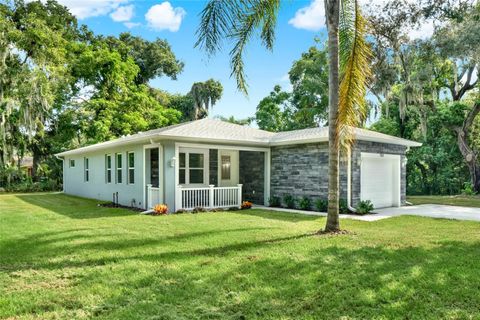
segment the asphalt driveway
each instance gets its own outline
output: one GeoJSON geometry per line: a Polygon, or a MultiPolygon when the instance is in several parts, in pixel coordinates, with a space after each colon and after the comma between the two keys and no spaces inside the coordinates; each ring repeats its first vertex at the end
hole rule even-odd
{"type": "Polygon", "coordinates": [[[377,209],[373,211],[377,214],[363,217],[373,219],[364,219],[370,221],[402,215],[412,215],[436,218],[441,218],[461,220],[467,220],[480,221],[480,208],[465,207],[433,204],[425,204],[421,205],[418,205],[377,209]]]}

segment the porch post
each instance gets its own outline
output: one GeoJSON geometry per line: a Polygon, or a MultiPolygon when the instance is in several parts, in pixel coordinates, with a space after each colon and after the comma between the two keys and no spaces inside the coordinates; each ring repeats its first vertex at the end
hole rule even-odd
{"type": "Polygon", "coordinates": [[[183,186],[179,185],[176,187],[175,198],[176,198],[175,205],[175,211],[182,209],[183,209],[182,202],[182,187],[183,186]]]}
{"type": "Polygon", "coordinates": [[[152,203],[152,196],[151,192],[152,184],[147,184],[147,203],[146,208],[147,210],[151,207],[152,203]]]}
{"type": "Polygon", "coordinates": [[[209,185],[209,206],[210,208],[214,208],[214,185],[209,185]]]}
{"type": "Polygon", "coordinates": [[[238,196],[237,194],[238,198],[237,199],[238,207],[241,207],[242,203],[242,186],[244,185],[240,184],[237,184],[238,190],[238,196]]]}

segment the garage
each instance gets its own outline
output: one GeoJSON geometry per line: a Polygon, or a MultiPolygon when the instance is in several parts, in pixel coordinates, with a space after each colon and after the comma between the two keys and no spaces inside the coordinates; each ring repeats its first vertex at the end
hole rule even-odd
{"type": "Polygon", "coordinates": [[[369,153],[361,153],[361,185],[360,196],[361,200],[370,200],[373,204],[375,208],[382,208],[396,206],[400,206],[401,202],[400,195],[401,195],[400,188],[400,155],[369,153]]]}

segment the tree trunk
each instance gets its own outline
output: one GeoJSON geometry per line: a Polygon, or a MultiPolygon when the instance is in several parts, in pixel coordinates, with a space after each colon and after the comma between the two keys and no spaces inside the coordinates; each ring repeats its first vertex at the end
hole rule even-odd
{"type": "Polygon", "coordinates": [[[330,232],[339,230],[339,163],[339,143],[336,137],[337,136],[339,95],[339,0],[325,0],[325,7],[328,35],[329,71],[329,166],[328,164],[329,172],[328,209],[328,214],[325,229],[325,231],[330,232]]]}
{"type": "Polygon", "coordinates": [[[473,187],[476,192],[480,192],[480,165],[478,160],[478,156],[472,148],[468,144],[468,134],[476,116],[480,113],[480,102],[476,102],[464,121],[462,127],[458,127],[454,129],[457,135],[457,144],[459,149],[463,156],[469,170],[473,187]]]}

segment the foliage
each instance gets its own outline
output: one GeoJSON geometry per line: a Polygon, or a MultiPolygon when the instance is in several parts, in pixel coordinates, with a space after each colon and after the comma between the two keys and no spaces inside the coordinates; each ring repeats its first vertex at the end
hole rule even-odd
{"type": "Polygon", "coordinates": [[[356,211],[357,214],[364,215],[370,213],[372,210],[373,212],[374,207],[371,201],[369,200],[362,200],[357,204],[356,211]]]}
{"type": "Polygon", "coordinates": [[[339,213],[344,214],[348,214],[350,211],[348,207],[348,205],[347,200],[343,199],[340,199],[339,202],[339,213]]]}
{"type": "Polygon", "coordinates": [[[317,199],[315,202],[315,207],[317,211],[322,212],[327,212],[328,208],[328,200],[326,199],[317,199]]]}
{"type": "Polygon", "coordinates": [[[284,205],[288,208],[293,209],[295,206],[295,199],[292,195],[288,194],[286,195],[284,195],[283,199],[284,205]]]}
{"type": "Polygon", "coordinates": [[[280,197],[276,196],[271,196],[269,199],[269,206],[272,207],[281,207],[281,201],[280,197]]]}
{"type": "Polygon", "coordinates": [[[242,119],[238,119],[233,116],[228,117],[220,116],[216,116],[215,118],[225,122],[246,126],[250,125],[255,119],[254,117],[250,117],[242,119]]]}
{"type": "Polygon", "coordinates": [[[220,82],[213,79],[210,79],[204,82],[195,82],[192,86],[190,91],[188,95],[192,97],[194,103],[193,105],[193,109],[186,113],[194,120],[205,118],[208,114],[208,110],[215,105],[217,101],[221,98],[223,91],[223,87],[220,82]]]}
{"type": "Polygon", "coordinates": [[[258,125],[260,129],[276,132],[315,127],[326,122],[328,110],[328,65],[327,52],[316,47],[311,47],[307,52],[303,53],[300,59],[294,62],[289,73],[289,77],[292,88],[292,92],[283,91],[279,85],[276,85],[270,95],[264,98],[259,102],[255,116],[258,125]]]}
{"type": "Polygon", "coordinates": [[[476,194],[476,193],[473,186],[470,182],[465,182],[464,185],[463,189],[461,193],[464,195],[469,195],[471,196],[476,194]]]}
{"type": "Polygon", "coordinates": [[[371,90],[377,99],[376,107],[380,114],[380,120],[372,126],[374,130],[422,142],[422,148],[412,148],[408,154],[407,175],[407,194],[459,194],[467,181],[480,183],[475,172],[480,172],[480,164],[478,159],[467,167],[468,158],[476,154],[480,147],[477,134],[479,118],[468,121],[468,115],[475,110],[475,101],[478,97],[478,80],[473,76],[474,70],[478,68],[480,44],[478,37],[478,18],[480,14],[480,5],[467,1],[462,4],[440,1],[438,7],[432,3],[422,2],[407,6],[400,1],[393,1],[382,9],[373,11],[369,18],[373,20],[370,31],[372,35],[374,54],[373,66],[375,75],[371,90]],[[441,21],[431,38],[411,40],[406,35],[411,28],[431,18],[441,21]]]}
{"type": "Polygon", "coordinates": [[[299,209],[304,210],[311,210],[312,206],[311,199],[307,197],[303,196],[299,201],[299,203],[298,205],[299,209]]]}
{"type": "Polygon", "coordinates": [[[342,220],[343,227],[356,232],[337,236],[319,236],[312,234],[326,218],[254,209],[245,214],[222,212],[199,215],[168,215],[160,219],[152,219],[125,209],[97,207],[98,201],[56,194],[8,195],[0,196],[2,285],[9,293],[1,296],[0,318],[75,319],[80,318],[125,319],[152,318],[172,318],[172,313],[188,319],[205,318],[229,319],[233,316],[248,319],[313,319],[318,318],[337,319],[339,314],[348,319],[378,318],[385,319],[402,319],[407,313],[411,319],[442,319],[451,317],[473,319],[480,318],[478,280],[478,222],[456,221],[408,216],[403,216],[372,223],[350,219],[342,220]],[[393,277],[395,286],[386,285],[383,277],[393,277]],[[318,297],[326,292],[336,292],[327,299],[318,297]],[[249,303],[232,303],[242,296],[249,303]],[[412,277],[411,269],[423,271],[412,277]],[[172,301],[190,301],[190,303],[172,303],[172,301]],[[121,283],[121,290],[111,284],[121,283]]]}
{"type": "Polygon", "coordinates": [[[192,211],[192,213],[200,213],[207,212],[207,209],[202,207],[195,207],[192,211]]]}
{"type": "Polygon", "coordinates": [[[166,215],[168,212],[168,206],[164,204],[157,204],[153,207],[153,211],[154,215],[166,215]]]}

